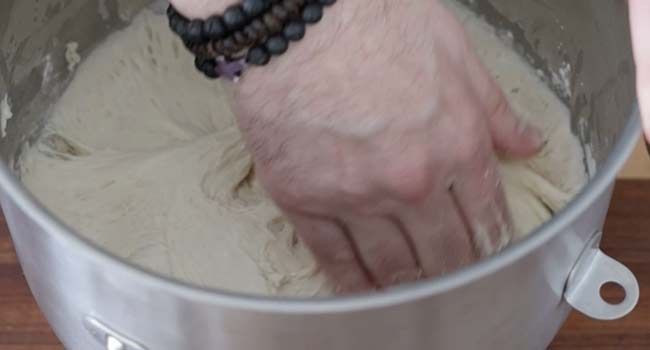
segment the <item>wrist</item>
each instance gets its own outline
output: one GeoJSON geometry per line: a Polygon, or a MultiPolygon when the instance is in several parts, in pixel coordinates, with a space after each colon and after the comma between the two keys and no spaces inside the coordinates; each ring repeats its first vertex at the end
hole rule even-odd
{"type": "Polygon", "coordinates": [[[376,56],[394,55],[411,50],[415,45],[426,46],[427,43],[420,40],[429,30],[429,21],[437,6],[442,4],[437,0],[420,1],[404,0],[357,0],[353,1],[340,1],[329,9],[319,24],[309,28],[303,40],[292,44],[288,52],[267,66],[261,68],[249,69],[243,81],[252,84],[261,80],[267,81],[273,79],[280,81],[287,79],[313,80],[315,76],[325,78],[324,82],[335,84],[336,77],[345,78],[349,73],[368,63],[366,59],[376,56]]]}
{"type": "Polygon", "coordinates": [[[237,4],[239,0],[170,0],[170,2],[179,13],[190,19],[199,19],[204,20],[213,15],[223,13],[229,6],[237,4]]]}
{"type": "Polygon", "coordinates": [[[268,119],[268,123],[280,123],[291,118],[296,122],[310,122],[332,120],[365,113],[347,113],[346,108],[364,108],[374,103],[375,91],[382,88],[375,84],[381,76],[385,82],[397,79],[415,79],[412,70],[432,70],[432,49],[434,38],[431,34],[430,20],[439,2],[435,0],[422,1],[402,0],[359,0],[355,1],[340,1],[328,10],[320,24],[309,29],[304,40],[294,44],[286,54],[262,68],[249,69],[242,80],[234,86],[235,108],[238,116],[245,124],[254,119],[258,121],[268,119]],[[352,106],[346,104],[354,99],[352,106]]]}

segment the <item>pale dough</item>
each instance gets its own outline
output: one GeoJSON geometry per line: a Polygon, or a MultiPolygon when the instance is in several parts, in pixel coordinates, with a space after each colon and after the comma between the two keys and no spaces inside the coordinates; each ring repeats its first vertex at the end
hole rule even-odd
{"type": "Polygon", "coordinates": [[[6,94],[0,103],[0,136],[4,139],[7,135],[7,123],[13,116],[10,103],[8,94],[6,94]]]}
{"type": "MultiPolygon", "coordinates": [[[[198,285],[248,293],[299,296],[328,295],[333,291],[306,248],[294,236],[293,230],[253,179],[251,158],[244,148],[225,98],[226,91],[219,83],[206,80],[195,71],[190,56],[168,30],[165,18],[145,10],[124,30],[113,35],[80,64],[75,78],[55,107],[40,139],[23,154],[20,163],[21,178],[32,192],[68,224],[107,250],[150,270],[198,285]]],[[[539,79],[534,70],[497,37],[492,29],[465,10],[457,9],[486,64],[503,87],[515,110],[526,120],[542,129],[549,142],[538,158],[523,162],[502,162],[501,170],[518,237],[523,236],[551,217],[551,212],[562,208],[587,180],[579,142],[570,132],[568,110],[539,79]]]]}

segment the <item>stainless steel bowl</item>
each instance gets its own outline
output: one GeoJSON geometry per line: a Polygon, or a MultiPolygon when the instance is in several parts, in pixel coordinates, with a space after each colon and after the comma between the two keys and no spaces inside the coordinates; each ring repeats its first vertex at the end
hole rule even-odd
{"type": "Polygon", "coordinates": [[[153,349],[157,350],[246,349],[318,350],[333,349],[545,349],[567,316],[571,306],[596,319],[619,318],[632,310],[638,300],[638,285],[629,270],[597,250],[615,176],[634,147],[640,129],[634,95],[634,69],[629,40],[626,2],[618,0],[468,0],[469,5],[498,27],[512,32],[521,52],[550,78],[571,66],[570,95],[558,88],[557,92],[573,110],[573,129],[596,161],[595,174],[588,186],[569,206],[531,236],[494,257],[446,277],[410,285],[382,294],[306,301],[245,296],[197,288],[144,271],[109,254],[71,230],[30,195],[14,174],[14,161],[22,146],[31,141],[70,77],[64,57],[65,43],[78,41],[82,54],[89,51],[110,33],[126,25],[131,16],[150,1],[78,0],[5,0],[0,3],[0,100],[6,93],[14,115],[8,122],[7,136],[0,139],[0,154],[5,162],[0,168],[1,202],[29,285],[52,327],[68,349],[153,349]],[[622,285],[627,294],[623,304],[609,305],[599,297],[601,284],[612,281],[622,285]]]}

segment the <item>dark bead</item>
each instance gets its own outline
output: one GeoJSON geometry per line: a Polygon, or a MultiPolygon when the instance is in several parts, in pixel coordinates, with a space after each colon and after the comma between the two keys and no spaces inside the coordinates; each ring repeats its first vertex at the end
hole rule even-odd
{"type": "Polygon", "coordinates": [[[318,22],[322,19],[323,13],[323,9],[322,5],[313,3],[315,4],[309,4],[304,7],[302,13],[302,17],[303,21],[309,24],[313,24],[318,22]]]}
{"type": "Polygon", "coordinates": [[[197,52],[196,51],[196,48],[198,44],[198,43],[189,42],[186,40],[182,39],[183,43],[187,50],[188,50],[193,53],[197,52]]]}
{"type": "Polygon", "coordinates": [[[229,54],[233,54],[240,50],[242,48],[235,42],[233,37],[228,37],[224,39],[220,41],[218,41],[222,43],[222,52],[220,52],[227,55],[229,54]]]}
{"type": "Polygon", "coordinates": [[[297,1],[293,0],[284,0],[282,4],[282,5],[287,12],[289,18],[296,18],[300,16],[300,10],[301,5],[295,2],[297,1]]]}
{"type": "Polygon", "coordinates": [[[265,46],[268,52],[272,55],[277,56],[282,54],[286,52],[290,43],[281,35],[276,35],[271,37],[266,41],[265,46]]]}
{"type": "Polygon", "coordinates": [[[257,20],[253,20],[253,21],[250,25],[258,34],[259,37],[264,37],[264,39],[267,35],[268,37],[269,31],[263,20],[259,19],[255,19],[257,20]]]}
{"type": "Polygon", "coordinates": [[[174,7],[170,4],[167,9],[167,16],[170,17],[176,15],[177,13],[174,7]]]}
{"type": "Polygon", "coordinates": [[[170,20],[170,27],[177,35],[181,36],[185,35],[189,23],[183,19],[179,16],[173,16],[170,20]]]}
{"type": "Polygon", "coordinates": [[[238,5],[234,5],[227,8],[223,15],[223,21],[229,30],[239,30],[245,25],[247,21],[246,16],[241,6],[238,5]]]}
{"type": "Polygon", "coordinates": [[[330,6],[337,2],[335,1],[337,0],[318,0],[319,3],[324,6],[330,6]]]}
{"type": "Polygon", "coordinates": [[[183,20],[178,16],[173,15],[168,17],[169,26],[175,33],[176,31],[176,29],[175,29],[178,25],[179,22],[183,20]]]}
{"type": "Polygon", "coordinates": [[[203,39],[203,22],[199,20],[193,20],[188,24],[186,32],[182,35],[183,39],[189,43],[200,43],[203,39]]]}
{"type": "Polygon", "coordinates": [[[204,22],[203,27],[204,36],[211,40],[217,40],[221,39],[227,35],[227,29],[222,19],[218,16],[212,16],[204,22]]]}
{"type": "Polygon", "coordinates": [[[265,37],[259,36],[257,32],[252,27],[248,29],[250,30],[245,30],[244,33],[251,41],[251,46],[256,45],[262,42],[267,38],[265,37]]]}
{"type": "Polygon", "coordinates": [[[270,55],[264,47],[260,46],[257,46],[250,49],[247,54],[246,61],[248,64],[262,66],[267,64],[270,60],[270,55]]]}
{"type": "Polygon", "coordinates": [[[292,21],[287,24],[283,30],[283,34],[285,38],[291,41],[297,41],[302,39],[305,35],[306,27],[304,23],[299,21],[292,21]]]}
{"type": "Polygon", "coordinates": [[[204,57],[209,55],[208,51],[206,47],[205,43],[191,43],[184,40],[183,39],[183,44],[185,44],[185,48],[196,56],[199,56],[204,57]]]}
{"type": "Polygon", "coordinates": [[[263,13],[267,6],[266,2],[263,0],[243,0],[242,5],[243,10],[249,18],[255,17],[263,13]]]}
{"type": "Polygon", "coordinates": [[[252,39],[242,31],[238,31],[233,34],[233,37],[236,44],[243,48],[249,46],[253,43],[253,39],[252,39]]]}
{"type": "Polygon", "coordinates": [[[241,46],[245,44],[246,38],[242,32],[240,31],[239,31],[232,34],[233,41],[239,46],[241,46]]]}
{"type": "Polygon", "coordinates": [[[224,41],[225,40],[219,40],[215,42],[214,41],[213,48],[219,55],[223,55],[225,54],[224,41]]]}
{"type": "Polygon", "coordinates": [[[167,8],[167,14],[168,18],[175,17],[177,17],[183,20],[184,21],[189,22],[189,20],[181,14],[171,5],[167,8]]]}
{"type": "Polygon", "coordinates": [[[216,57],[215,53],[211,51],[211,46],[209,42],[207,42],[199,45],[195,45],[194,50],[195,55],[198,56],[208,58],[212,58],[216,57]]]}
{"type": "Polygon", "coordinates": [[[217,71],[217,62],[213,59],[206,59],[197,57],[195,60],[195,67],[201,72],[208,77],[214,79],[219,78],[219,75],[217,71]]]}
{"type": "Polygon", "coordinates": [[[187,49],[195,55],[198,56],[203,56],[204,50],[204,46],[198,43],[189,43],[185,41],[184,42],[184,43],[187,49]]]}
{"type": "Polygon", "coordinates": [[[223,40],[219,40],[215,41],[212,41],[208,44],[210,48],[210,51],[213,52],[215,57],[218,56],[223,55],[223,40]]]}
{"type": "Polygon", "coordinates": [[[258,36],[258,31],[253,28],[252,25],[248,25],[243,29],[243,33],[250,41],[250,43],[255,44],[259,42],[261,40],[259,34],[258,36]]]}
{"type": "Polygon", "coordinates": [[[268,13],[263,16],[263,21],[269,32],[273,34],[273,33],[277,33],[281,31],[283,27],[283,24],[276,17],[269,13],[268,13]]]}
{"type": "Polygon", "coordinates": [[[242,50],[242,46],[238,44],[237,43],[234,38],[235,37],[229,37],[224,40],[224,47],[227,53],[230,55],[234,54],[241,50],[242,50]]]}
{"type": "Polygon", "coordinates": [[[271,14],[276,17],[279,21],[284,22],[288,19],[289,15],[288,11],[280,4],[277,4],[273,6],[271,10],[271,14]]]}

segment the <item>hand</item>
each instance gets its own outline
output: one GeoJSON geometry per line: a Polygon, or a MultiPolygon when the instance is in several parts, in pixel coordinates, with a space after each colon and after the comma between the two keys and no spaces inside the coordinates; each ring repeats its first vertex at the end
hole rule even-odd
{"type": "Polygon", "coordinates": [[[322,22],[308,30],[307,37],[266,67],[247,71],[243,80],[235,86],[234,105],[241,129],[256,162],[256,172],[267,191],[294,224],[300,237],[311,249],[324,270],[339,286],[343,293],[390,286],[422,277],[436,276],[468,264],[505,246],[510,241],[509,218],[497,168],[496,150],[512,156],[534,155],[542,143],[536,131],[521,124],[471,48],[461,25],[439,1],[375,0],[341,1],[327,10],[322,22]]]}
{"type": "Polygon", "coordinates": [[[634,43],[635,55],[637,66],[637,88],[638,96],[646,137],[650,141],[650,2],[646,0],[629,0],[629,7],[632,29],[632,35],[634,43]]]}

